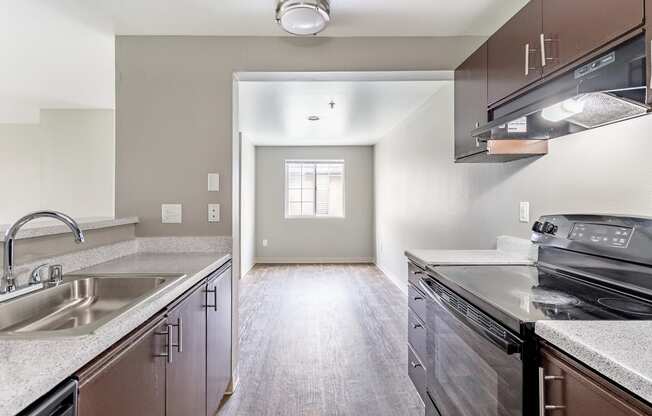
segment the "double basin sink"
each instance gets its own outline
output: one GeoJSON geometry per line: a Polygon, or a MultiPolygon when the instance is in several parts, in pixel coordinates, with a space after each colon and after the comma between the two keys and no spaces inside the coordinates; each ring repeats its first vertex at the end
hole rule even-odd
{"type": "Polygon", "coordinates": [[[0,303],[0,338],[71,336],[81,336],[90,334],[98,328],[135,306],[146,302],[168,287],[179,281],[185,275],[179,274],[104,274],[102,275],[67,275],[62,283],[0,303]]]}

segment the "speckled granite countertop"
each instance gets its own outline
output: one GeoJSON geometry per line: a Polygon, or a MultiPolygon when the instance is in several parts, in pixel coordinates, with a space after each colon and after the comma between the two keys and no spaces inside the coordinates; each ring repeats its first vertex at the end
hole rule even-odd
{"type": "Polygon", "coordinates": [[[138,305],[99,328],[92,334],[79,337],[60,337],[49,339],[0,339],[0,416],[14,415],[74,373],[91,360],[166,306],[232,257],[228,252],[214,252],[212,253],[138,253],[116,259],[76,272],[101,273],[183,273],[187,275],[181,281],[164,289],[146,304],[138,305]]]}
{"type": "Polygon", "coordinates": [[[536,323],[535,330],[536,334],[553,345],[645,400],[652,404],[652,321],[542,321],[536,323]]]}
{"type": "Polygon", "coordinates": [[[430,266],[461,265],[525,265],[532,264],[536,259],[536,247],[527,240],[508,236],[499,236],[497,239],[496,249],[490,250],[465,250],[411,249],[404,251],[407,257],[423,267],[430,266]]]}

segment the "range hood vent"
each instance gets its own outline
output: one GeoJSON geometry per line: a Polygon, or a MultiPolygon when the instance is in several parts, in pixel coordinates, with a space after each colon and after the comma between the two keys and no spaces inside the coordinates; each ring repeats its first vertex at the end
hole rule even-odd
{"type": "Polygon", "coordinates": [[[471,133],[481,141],[500,140],[546,140],[598,127],[647,114],[651,110],[647,103],[647,94],[645,56],[645,41],[642,35],[626,42],[597,59],[582,65],[505,104],[492,110],[493,120],[486,125],[476,129],[471,133]]]}

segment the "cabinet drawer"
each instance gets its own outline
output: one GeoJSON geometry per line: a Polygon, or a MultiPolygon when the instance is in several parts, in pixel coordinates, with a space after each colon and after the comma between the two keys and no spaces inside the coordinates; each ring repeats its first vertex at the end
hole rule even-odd
{"type": "Polygon", "coordinates": [[[421,278],[421,277],[425,276],[425,271],[421,268],[415,264],[409,261],[408,266],[408,282],[413,285],[416,286],[421,278]]]}
{"type": "Polygon", "coordinates": [[[417,288],[410,284],[408,286],[408,305],[411,310],[423,321],[426,315],[426,308],[425,297],[417,288]]]}
{"type": "Polygon", "coordinates": [[[408,374],[419,394],[424,403],[428,400],[426,394],[426,380],[425,369],[416,355],[410,346],[408,346],[408,374]]]}
{"type": "Polygon", "coordinates": [[[426,331],[424,323],[417,317],[416,313],[409,309],[408,312],[408,342],[416,354],[420,361],[424,362],[426,355],[426,331]]]}

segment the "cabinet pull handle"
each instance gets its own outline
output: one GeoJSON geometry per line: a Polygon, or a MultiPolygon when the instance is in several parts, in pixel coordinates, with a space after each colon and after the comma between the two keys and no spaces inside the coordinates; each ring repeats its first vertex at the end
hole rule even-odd
{"type": "Polygon", "coordinates": [[[534,70],[537,68],[535,67],[530,67],[530,54],[537,51],[536,50],[536,49],[530,47],[529,43],[525,43],[525,77],[529,76],[530,70],[534,70]]]}
{"type": "Polygon", "coordinates": [[[415,363],[414,361],[411,361],[410,363],[413,368],[416,368],[421,367],[423,366],[419,363],[415,363]]]}
{"type": "Polygon", "coordinates": [[[419,296],[415,296],[413,299],[416,301],[420,301],[423,300],[423,297],[419,296]]]}
{"type": "Polygon", "coordinates": [[[176,324],[168,324],[168,331],[171,331],[171,327],[176,327],[177,331],[177,343],[171,343],[171,347],[176,347],[178,352],[181,353],[183,352],[183,322],[181,318],[182,317],[179,317],[176,324]]]}
{"type": "Polygon", "coordinates": [[[422,325],[417,323],[416,323],[414,324],[413,325],[413,329],[423,328],[422,327],[422,325]]]}
{"type": "Polygon", "coordinates": [[[559,381],[564,380],[564,376],[548,376],[544,375],[544,369],[540,366],[538,370],[539,376],[539,416],[545,416],[547,410],[548,411],[562,410],[567,407],[563,405],[545,405],[545,381],[559,381]]]}
{"type": "Polygon", "coordinates": [[[548,61],[554,61],[558,59],[556,59],[551,57],[547,57],[546,54],[546,43],[549,42],[554,42],[558,39],[554,36],[550,38],[546,38],[544,33],[540,33],[540,39],[541,61],[541,66],[544,67],[546,66],[548,61]]]}
{"type": "Polygon", "coordinates": [[[207,294],[206,301],[206,305],[204,305],[208,308],[213,308],[213,310],[217,312],[218,311],[217,298],[217,287],[212,288],[214,289],[207,289],[203,291],[207,294]],[[210,305],[208,301],[208,293],[212,293],[214,301],[213,305],[210,305]]]}
{"type": "Polygon", "coordinates": [[[166,352],[164,353],[155,354],[154,356],[157,357],[164,357],[166,358],[168,363],[172,363],[172,352],[171,354],[172,343],[170,327],[170,325],[166,325],[166,330],[162,332],[155,332],[155,335],[164,336],[166,337],[166,352]]]}
{"type": "Polygon", "coordinates": [[[412,272],[414,273],[412,274],[417,275],[421,275],[425,272],[418,270],[416,270],[412,272]]]}

